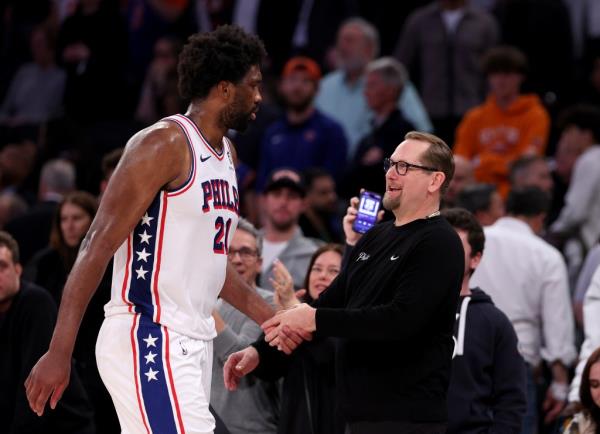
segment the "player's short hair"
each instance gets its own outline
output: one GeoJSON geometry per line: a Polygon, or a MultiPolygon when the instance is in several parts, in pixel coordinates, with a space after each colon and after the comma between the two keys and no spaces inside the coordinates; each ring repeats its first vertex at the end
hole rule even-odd
{"type": "Polygon", "coordinates": [[[251,222],[246,219],[242,217],[238,222],[237,230],[241,230],[246,232],[254,237],[256,241],[256,245],[257,255],[259,258],[262,257],[263,239],[261,234],[251,222]]]}
{"type": "Polygon", "coordinates": [[[228,81],[237,85],[254,65],[260,65],[266,54],[263,44],[258,37],[247,33],[238,26],[224,25],[209,33],[200,33],[190,36],[180,55],[178,64],[179,90],[181,97],[189,100],[205,98],[212,87],[223,81],[228,81]]]}
{"type": "Polygon", "coordinates": [[[464,208],[449,208],[441,211],[442,216],[446,219],[453,228],[457,230],[464,230],[467,234],[467,240],[471,248],[471,257],[475,256],[479,253],[483,253],[485,244],[485,235],[482,227],[473,214],[464,208]]]}
{"type": "Polygon", "coordinates": [[[442,196],[444,195],[454,174],[455,166],[452,152],[448,145],[440,138],[432,134],[423,132],[411,131],[404,136],[405,140],[416,140],[425,142],[430,144],[427,150],[424,151],[421,157],[422,163],[444,173],[445,175],[445,180],[441,187],[440,192],[442,196]]]}
{"type": "Polygon", "coordinates": [[[18,264],[20,260],[20,256],[19,247],[17,242],[9,233],[4,231],[0,231],[0,247],[5,247],[11,252],[12,258],[14,264],[18,264]]]}

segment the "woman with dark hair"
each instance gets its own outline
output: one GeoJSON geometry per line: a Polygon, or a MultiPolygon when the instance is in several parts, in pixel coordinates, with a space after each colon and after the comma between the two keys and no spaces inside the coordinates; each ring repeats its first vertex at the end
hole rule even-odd
{"type": "Polygon", "coordinates": [[[564,431],[565,434],[600,434],[600,348],[598,348],[589,357],[582,374],[580,389],[580,398],[581,410],[577,413],[564,431]]]}
{"type": "MultiPolygon", "coordinates": [[[[283,378],[283,385],[278,430],[278,434],[343,434],[345,430],[345,423],[337,409],[335,395],[335,383],[334,360],[335,344],[333,339],[318,339],[308,344],[303,344],[290,357],[273,348],[268,357],[261,359],[259,366],[253,374],[262,379],[274,381],[283,378]]],[[[299,303],[297,296],[301,296],[305,302],[316,300],[338,275],[340,271],[343,253],[342,246],[335,244],[326,244],[319,248],[311,258],[305,280],[305,290],[294,293],[292,277],[281,262],[275,263],[272,283],[275,289],[274,299],[278,308],[285,309],[299,303]]]]}
{"type": "Polygon", "coordinates": [[[97,209],[97,199],[89,193],[81,191],[76,191],[65,196],[56,211],[52,225],[50,237],[50,245],[36,254],[28,264],[25,271],[25,278],[41,286],[49,291],[55,300],[59,304],[66,279],[74,263],[82,240],[90,226],[97,209]]]}
{"type": "Polygon", "coordinates": [[[304,282],[304,288],[294,293],[293,286],[293,279],[285,266],[280,261],[276,260],[273,267],[273,278],[270,280],[275,290],[274,297],[274,301],[279,309],[286,309],[302,302],[310,303],[317,299],[320,294],[327,288],[339,273],[341,266],[341,259],[343,255],[343,248],[340,244],[330,243],[322,246],[315,251],[309,262],[308,269],[304,282]]]}

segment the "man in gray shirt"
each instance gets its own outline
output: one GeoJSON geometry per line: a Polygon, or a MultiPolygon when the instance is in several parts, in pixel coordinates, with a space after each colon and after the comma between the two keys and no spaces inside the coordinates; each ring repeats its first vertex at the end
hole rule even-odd
{"type": "MultiPolygon", "coordinates": [[[[233,393],[226,390],[223,380],[223,366],[229,355],[246,347],[260,336],[262,332],[257,324],[223,300],[219,299],[213,315],[218,336],[213,341],[214,354],[210,403],[217,414],[222,420],[231,434],[272,434],[276,434],[279,409],[279,392],[278,383],[269,383],[250,376],[243,378],[237,391],[233,393]]],[[[262,238],[254,226],[242,217],[230,243],[228,258],[229,262],[236,270],[268,303],[273,304],[273,293],[256,286],[256,279],[261,270],[262,260],[262,238]]]]}

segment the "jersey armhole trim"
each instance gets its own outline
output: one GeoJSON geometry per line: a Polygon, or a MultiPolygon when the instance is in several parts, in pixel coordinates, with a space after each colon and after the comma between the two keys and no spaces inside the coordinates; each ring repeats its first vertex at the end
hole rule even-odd
{"type": "Polygon", "coordinates": [[[188,177],[185,182],[181,185],[175,188],[171,189],[166,188],[164,189],[169,197],[176,196],[181,194],[188,190],[193,184],[196,176],[196,157],[194,148],[192,142],[191,138],[184,124],[180,120],[175,117],[170,117],[165,119],[174,122],[181,128],[184,133],[191,155],[191,164],[190,171],[188,177]]]}

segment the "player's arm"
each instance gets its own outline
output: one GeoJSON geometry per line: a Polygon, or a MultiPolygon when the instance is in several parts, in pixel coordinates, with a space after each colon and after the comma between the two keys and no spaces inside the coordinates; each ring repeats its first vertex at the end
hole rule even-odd
{"type": "Polygon", "coordinates": [[[220,294],[222,298],[234,307],[249,317],[258,324],[262,323],[273,316],[274,312],[271,306],[255,291],[247,284],[232,266],[227,262],[227,272],[225,282],[220,294]]]}
{"type": "Polygon", "coordinates": [[[157,193],[165,186],[174,186],[184,182],[189,170],[190,158],[187,146],[176,126],[169,123],[161,123],[138,133],[130,140],[120,163],[112,176],[97,213],[83,241],[76,261],[65,285],[56,325],[48,351],[34,367],[25,383],[28,400],[33,411],[40,416],[51,393],[50,405],[54,409],[68,383],[71,357],[78,329],[85,310],[103,275],[111,257],[139,221],[157,193]]]}

